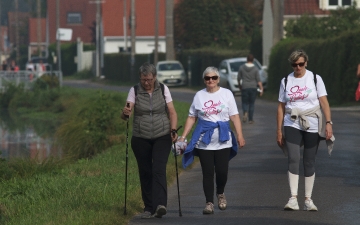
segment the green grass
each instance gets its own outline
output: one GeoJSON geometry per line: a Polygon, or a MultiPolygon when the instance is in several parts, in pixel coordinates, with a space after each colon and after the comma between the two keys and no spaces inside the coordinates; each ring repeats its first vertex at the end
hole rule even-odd
{"type": "MultiPolygon", "coordinates": [[[[89,158],[83,158],[75,161],[66,159],[61,160],[51,159],[41,162],[26,160],[16,160],[8,162],[0,161],[1,184],[0,189],[0,224],[16,225],[21,224],[50,224],[54,225],[79,224],[127,224],[129,219],[134,215],[142,211],[143,205],[141,198],[140,187],[136,161],[129,144],[129,155],[127,205],[127,216],[123,215],[124,210],[125,176],[125,159],[126,153],[125,134],[124,129],[117,135],[111,147],[89,158]]],[[[51,118],[64,118],[73,116],[77,106],[78,108],[89,99],[98,96],[98,91],[88,90],[76,90],[69,88],[64,88],[60,97],[64,112],[51,118]]],[[[178,125],[184,125],[190,104],[175,101],[174,104],[178,114],[178,125]]],[[[170,153],[167,168],[168,184],[174,183],[175,175],[174,156],[170,153]]],[[[47,115],[46,113],[37,111],[31,113],[28,109],[24,111],[34,119],[39,118],[39,115],[47,115]]],[[[182,172],[181,157],[177,157],[179,172],[182,172]]],[[[124,97],[118,104],[119,112],[124,105],[124,97]]],[[[125,127],[125,121],[120,124],[125,127]]],[[[129,132],[129,141],[132,136],[129,132]]],[[[130,119],[130,132],[132,124],[130,119]]],[[[123,96],[127,94],[119,94],[123,96]]]]}

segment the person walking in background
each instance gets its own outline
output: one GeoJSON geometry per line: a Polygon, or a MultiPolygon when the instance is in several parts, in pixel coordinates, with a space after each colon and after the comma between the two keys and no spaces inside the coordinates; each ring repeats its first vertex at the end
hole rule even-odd
{"type": "Polygon", "coordinates": [[[121,115],[122,119],[126,120],[134,110],[133,127],[133,132],[131,140],[131,146],[137,161],[141,186],[142,199],[144,203],[144,211],[140,217],[144,219],[154,217],[160,218],[167,213],[166,209],[167,203],[167,191],[166,166],[171,148],[172,143],[177,140],[176,128],[177,126],[177,114],[175,110],[170,92],[167,86],[159,83],[156,78],[157,74],[155,66],[145,62],[139,69],[140,83],[130,89],[125,106],[121,115]]]}
{"type": "Polygon", "coordinates": [[[227,206],[227,201],[224,192],[225,186],[227,181],[228,173],[229,160],[237,154],[237,148],[245,146],[245,141],[243,137],[241,123],[236,103],[233,95],[231,91],[227,89],[218,86],[220,77],[217,69],[213,67],[207,67],[203,73],[203,77],[206,88],[197,92],[190,107],[188,117],[185,124],[184,130],[178,141],[180,143],[185,141],[186,137],[190,132],[197,120],[197,124],[192,136],[191,140],[187,146],[182,159],[184,169],[193,162],[194,156],[198,156],[201,164],[203,177],[203,188],[206,200],[206,205],[203,214],[214,214],[214,170],[216,174],[216,193],[218,200],[218,206],[220,210],[225,210],[227,206]],[[229,119],[233,122],[236,132],[236,137],[230,128],[229,119]]]}
{"type": "Polygon", "coordinates": [[[2,64],[2,71],[7,71],[8,67],[7,62],[5,59],[2,64]]]}
{"type": "Polygon", "coordinates": [[[16,64],[15,60],[13,60],[11,61],[10,70],[13,71],[19,71],[19,68],[16,64]]]}
{"type": "Polygon", "coordinates": [[[315,159],[320,139],[320,137],[326,138],[330,154],[331,153],[333,141],[334,141],[330,108],[327,98],[327,92],[322,78],[314,73],[306,69],[308,58],[307,54],[302,50],[293,51],[288,59],[294,71],[281,80],[278,102],[279,101],[277,113],[277,143],[284,151],[288,156],[288,179],[291,193],[291,197],[283,209],[288,210],[299,210],[298,200],[297,202],[299,175],[300,153],[300,147],[304,145],[303,156],[303,160],[305,180],[305,197],[304,210],[311,211],[317,211],[318,209],[311,198],[315,179],[315,159]],[[323,121],[325,116],[326,122],[323,121]]]}
{"type": "Polygon", "coordinates": [[[253,62],[254,57],[251,53],[247,57],[247,62],[239,68],[238,75],[238,83],[241,90],[242,107],[243,115],[243,120],[244,124],[248,119],[250,124],[254,123],[253,117],[254,113],[254,106],[256,98],[257,92],[257,86],[259,86],[260,92],[261,97],[263,93],[263,86],[260,77],[259,70],[255,66],[253,62]]]}

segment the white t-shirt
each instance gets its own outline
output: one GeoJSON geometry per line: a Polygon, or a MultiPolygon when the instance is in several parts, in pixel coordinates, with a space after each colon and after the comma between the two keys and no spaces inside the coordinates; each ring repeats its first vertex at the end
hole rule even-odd
{"type": "MultiPolygon", "coordinates": [[[[189,112],[189,116],[196,117],[203,120],[214,122],[221,121],[225,122],[230,120],[230,116],[238,114],[238,110],[235,99],[231,91],[227,89],[219,87],[220,89],[214,93],[210,93],[203,89],[197,92],[190,107],[189,112]]],[[[218,128],[215,128],[209,145],[206,145],[201,141],[203,134],[202,134],[197,143],[195,147],[200,149],[211,150],[217,150],[232,147],[232,139],[229,131],[230,138],[229,141],[223,143],[219,142],[219,135],[218,128]]]]}
{"type": "MultiPolygon", "coordinates": [[[[172,98],[168,87],[165,84],[164,86],[164,91],[165,99],[166,103],[172,102],[172,98]]],[[[135,94],[134,87],[131,87],[131,88],[128,94],[127,101],[130,102],[135,103],[135,94]]],[[[149,93],[150,97],[152,97],[152,93],[149,93]]]]}
{"type": "MultiPolygon", "coordinates": [[[[286,103],[285,109],[290,108],[297,108],[303,111],[314,107],[320,105],[318,98],[327,95],[326,89],[324,83],[322,79],[319,75],[316,75],[317,83],[317,88],[315,87],[314,78],[313,72],[307,70],[304,76],[300,78],[295,78],[293,73],[289,73],[287,80],[286,95],[284,91],[285,86],[283,77],[280,87],[279,96],[278,100],[281,102],[286,103]]],[[[284,126],[290,126],[300,130],[304,130],[300,126],[298,119],[293,122],[290,118],[290,114],[285,114],[284,121],[284,126]]],[[[308,117],[310,128],[306,131],[314,133],[318,132],[318,118],[312,117],[308,117]]]]}

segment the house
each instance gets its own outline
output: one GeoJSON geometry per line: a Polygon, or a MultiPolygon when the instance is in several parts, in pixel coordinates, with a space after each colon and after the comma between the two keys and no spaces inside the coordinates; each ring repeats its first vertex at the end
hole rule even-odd
{"type": "MultiPolygon", "coordinates": [[[[102,40],[104,53],[116,53],[124,50],[128,50],[131,46],[130,14],[131,0],[99,0],[100,4],[99,14],[102,20],[101,26],[102,40]],[[125,4],[126,4],[125,14],[124,12],[125,4]]],[[[95,30],[97,10],[97,0],[62,0],[59,8],[60,20],[60,28],[69,28],[73,30],[73,33],[71,42],[75,42],[79,37],[83,43],[92,43],[95,39],[95,30]]],[[[154,49],[155,35],[155,12],[156,0],[135,0],[135,7],[136,20],[135,43],[135,50],[137,54],[151,53],[154,49]]],[[[165,35],[165,6],[166,0],[159,0],[159,7],[158,48],[159,52],[166,52],[165,35]]],[[[49,39],[50,43],[56,42],[56,0],[48,0],[49,39]]],[[[179,0],[174,0],[175,5],[179,0]]]]}
{"type": "Polygon", "coordinates": [[[352,5],[354,1],[357,3],[357,7],[360,7],[360,0],[264,0],[263,19],[263,65],[268,67],[269,63],[269,58],[272,46],[274,45],[274,11],[275,13],[274,5],[274,1],[278,1],[283,2],[283,27],[289,19],[295,19],[305,14],[313,15],[316,17],[322,17],[330,15],[330,10],[334,10],[340,7],[344,7],[352,5]]]}
{"type": "MultiPolygon", "coordinates": [[[[76,42],[78,36],[85,43],[90,43],[94,40],[94,35],[91,28],[94,28],[96,19],[96,4],[94,4],[94,0],[59,0],[59,24],[59,28],[63,28],[72,29],[72,38],[69,42],[76,42]]],[[[56,3],[58,0],[47,0],[48,23],[49,25],[49,43],[56,43],[57,19],[57,12],[56,3]]]]}
{"type": "Polygon", "coordinates": [[[33,56],[39,56],[39,49],[40,47],[41,54],[42,56],[46,56],[47,49],[46,30],[47,32],[46,19],[42,17],[39,21],[38,18],[29,18],[29,36],[28,55],[28,59],[29,59],[33,56]],[[38,37],[38,27],[40,32],[40,37],[38,37]]]}
{"type": "Polygon", "coordinates": [[[30,16],[30,14],[25,12],[17,12],[19,13],[13,12],[8,12],[8,40],[11,46],[9,47],[13,47],[16,46],[16,21],[18,21],[19,39],[19,44],[20,46],[29,44],[28,43],[28,36],[26,35],[21,35],[21,33],[20,32],[28,29],[28,20],[30,16]],[[17,15],[17,20],[16,17],[16,13],[17,15]]]}
{"type": "Polygon", "coordinates": [[[0,61],[1,63],[9,56],[10,52],[8,37],[8,27],[6,26],[0,26],[0,53],[1,51],[0,57],[1,55],[0,61]]]}

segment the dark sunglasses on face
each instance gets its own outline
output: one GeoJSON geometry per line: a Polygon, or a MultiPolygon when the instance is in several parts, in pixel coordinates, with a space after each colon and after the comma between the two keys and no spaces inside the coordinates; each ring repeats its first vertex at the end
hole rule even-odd
{"type": "Polygon", "coordinates": [[[215,80],[219,79],[218,78],[218,76],[206,76],[205,75],[204,80],[209,81],[210,79],[215,80]]]}
{"type": "Polygon", "coordinates": [[[298,63],[292,63],[291,66],[294,67],[294,68],[298,66],[303,67],[305,64],[305,62],[301,62],[301,63],[296,64],[298,63]]]}

